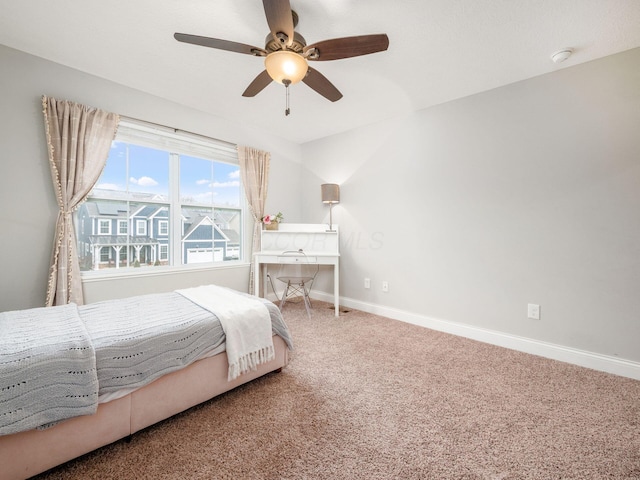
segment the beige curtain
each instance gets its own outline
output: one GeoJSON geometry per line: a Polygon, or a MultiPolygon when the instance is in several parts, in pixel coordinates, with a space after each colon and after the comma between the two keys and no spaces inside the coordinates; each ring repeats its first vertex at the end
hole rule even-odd
{"type": "Polygon", "coordinates": [[[100,176],[105,164],[119,121],[119,115],[67,101],[43,96],[42,101],[50,167],[59,210],[56,225],[51,264],[49,274],[46,303],[47,306],[70,303],[83,304],[83,296],[76,242],[75,228],[73,222],[73,213],[86,198],[100,176]]]}
{"type": "Polygon", "coordinates": [[[250,210],[254,220],[254,226],[252,248],[249,257],[251,261],[249,285],[249,293],[254,293],[254,264],[252,260],[253,253],[260,251],[260,238],[261,220],[264,215],[264,209],[267,195],[269,167],[270,161],[270,153],[262,151],[249,147],[239,146],[238,149],[240,169],[240,173],[250,210]]]}

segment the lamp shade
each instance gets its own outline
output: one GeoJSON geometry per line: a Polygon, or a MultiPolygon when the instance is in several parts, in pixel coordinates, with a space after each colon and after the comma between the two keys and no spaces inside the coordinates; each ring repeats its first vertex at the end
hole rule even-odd
{"type": "Polygon", "coordinates": [[[322,184],[321,187],[322,202],[331,204],[340,203],[340,190],[339,185],[335,184],[322,184]]]}
{"type": "Polygon", "coordinates": [[[270,77],[275,81],[283,84],[284,80],[288,80],[291,84],[295,84],[301,81],[307,73],[308,69],[308,65],[306,59],[299,54],[291,51],[283,50],[269,53],[265,59],[265,67],[270,77]]]}

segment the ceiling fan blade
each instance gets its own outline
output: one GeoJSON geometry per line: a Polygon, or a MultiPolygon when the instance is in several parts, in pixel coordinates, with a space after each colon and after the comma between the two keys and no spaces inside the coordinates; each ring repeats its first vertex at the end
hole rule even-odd
{"type": "Polygon", "coordinates": [[[278,41],[282,45],[291,46],[294,38],[294,26],[293,17],[289,0],[263,0],[263,4],[267,22],[272,34],[273,38],[278,41]],[[278,36],[279,33],[285,33],[286,39],[278,36]]]}
{"type": "Polygon", "coordinates": [[[264,49],[240,43],[224,40],[194,35],[179,33],[175,33],[174,38],[181,42],[213,48],[228,51],[258,56],[266,56],[267,53],[264,49]]]}
{"type": "Polygon", "coordinates": [[[266,70],[265,70],[257,76],[246,89],[241,96],[248,97],[252,97],[256,95],[261,92],[264,88],[272,82],[271,78],[266,70]]]}
{"type": "Polygon", "coordinates": [[[342,94],[326,77],[316,70],[310,67],[309,67],[307,75],[302,81],[311,88],[324,97],[333,102],[334,102],[342,98],[342,94]]]}
{"type": "Polygon", "coordinates": [[[311,49],[317,50],[311,54],[307,59],[322,61],[341,59],[370,54],[387,50],[389,44],[389,40],[387,34],[375,34],[373,35],[367,35],[350,37],[346,37],[321,41],[311,45],[307,46],[303,50],[305,54],[311,49]]]}

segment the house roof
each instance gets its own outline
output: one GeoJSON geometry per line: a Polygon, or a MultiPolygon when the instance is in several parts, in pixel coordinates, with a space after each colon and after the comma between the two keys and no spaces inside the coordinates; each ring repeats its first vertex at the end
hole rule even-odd
{"type": "Polygon", "coordinates": [[[229,243],[235,244],[239,244],[240,240],[240,235],[236,231],[228,229],[220,229],[224,235],[228,238],[229,243]]]}
{"type": "Polygon", "coordinates": [[[156,205],[146,205],[144,206],[138,210],[133,212],[133,216],[138,217],[147,218],[147,219],[153,216],[160,210],[163,208],[156,205]]]}
{"type": "Polygon", "coordinates": [[[94,217],[121,217],[126,218],[127,216],[126,205],[119,203],[113,203],[101,201],[100,202],[90,201],[85,201],[80,208],[84,208],[89,216],[94,217]]]}
{"type": "MultiPolygon", "coordinates": [[[[199,209],[192,207],[182,208],[181,212],[183,220],[189,223],[193,223],[204,217],[211,218],[210,209],[199,209]]],[[[240,213],[237,211],[215,209],[213,214],[214,222],[217,224],[225,224],[230,222],[240,213]]]]}
{"type": "MultiPolygon", "coordinates": [[[[203,226],[208,226],[210,227],[214,224],[208,216],[200,216],[194,218],[188,229],[184,232],[183,239],[187,239],[195,235],[198,239],[202,238],[202,232],[200,236],[195,233],[199,228],[201,231],[203,226]]],[[[211,238],[210,233],[209,233],[207,238],[211,238]]]]}
{"type": "MultiPolygon", "coordinates": [[[[183,236],[183,240],[190,239],[190,240],[199,239],[211,239],[211,233],[208,229],[206,232],[201,232],[203,226],[208,226],[213,228],[213,223],[209,216],[204,215],[193,219],[193,222],[183,236]]],[[[239,233],[233,230],[216,227],[219,232],[232,244],[238,244],[240,241],[240,237],[239,233]]]]}

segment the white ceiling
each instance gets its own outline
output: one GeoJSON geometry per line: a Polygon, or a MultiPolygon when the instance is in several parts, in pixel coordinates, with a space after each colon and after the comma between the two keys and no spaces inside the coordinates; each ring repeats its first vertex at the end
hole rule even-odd
{"type": "Polygon", "coordinates": [[[253,99],[240,96],[252,79],[264,69],[261,58],[181,43],[173,39],[174,32],[202,35],[263,47],[268,29],[261,0],[0,0],[0,43],[7,46],[216,115],[245,122],[295,142],[302,143],[360,126],[640,46],[640,0],[290,0],[300,19],[297,29],[310,44],[330,38],[387,32],[390,42],[388,51],[360,57],[312,64],[345,95],[333,104],[301,83],[290,87],[291,116],[284,117],[285,89],[274,82],[253,99]],[[563,64],[553,64],[549,55],[564,47],[572,47],[576,52],[563,64]]]}

